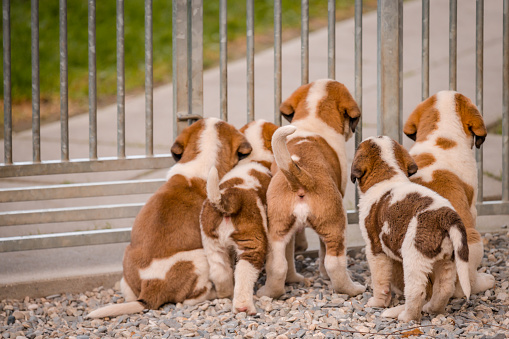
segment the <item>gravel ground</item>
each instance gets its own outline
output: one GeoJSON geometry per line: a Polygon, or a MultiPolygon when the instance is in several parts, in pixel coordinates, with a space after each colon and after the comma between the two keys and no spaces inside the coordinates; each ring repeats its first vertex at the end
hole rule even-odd
{"type": "MultiPolygon", "coordinates": [[[[126,315],[110,319],[85,319],[86,314],[102,305],[115,302],[124,302],[119,290],[99,288],[80,294],[63,294],[34,299],[27,297],[23,300],[3,300],[0,304],[0,339],[7,338],[108,338],[112,337],[147,338],[175,338],[190,337],[213,338],[331,338],[342,337],[365,338],[398,338],[411,336],[426,338],[509,338],[509,234],[485,234],[485,254],[482,264],[485,270],[496,277],[496,288],[479,295],[473,295],[468,303],[465,299],[451,299],[447,308],[447,314],[434,316],[424,314],[420,324],[411,322],[407,324],[379,317],[383,309],[364,307],[371,294],[370,289],[364,294],[351,298],[346,295],[332,293],[329,282],[319,278],[316,259],[298,256],[298,270],[311,280],[311,286],[295,285],[287,286],[287,292],[279,301],[264,297],[255,300],[259,313],[253,317],[242,313],[236,315],[230,312],[232,302],[227,299],[212,300],[195,306],[188,306],[168,304],[159,310],[151,310],[141,314],[126,315]]],[[[363,250],[359,250],[349,261],[349,268],[355,280],[366,284],[370,283],[370,275],[363,250]]],[[[393,299],[393,306],[403,302],[400,296],[393,299]]],[[[263,284],[263,275],[256,286],[263,284]]]]}

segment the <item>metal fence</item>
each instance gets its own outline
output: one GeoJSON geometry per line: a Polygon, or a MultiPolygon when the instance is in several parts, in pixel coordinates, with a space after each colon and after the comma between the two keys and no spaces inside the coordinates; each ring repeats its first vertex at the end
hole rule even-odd
{"type": "MultiPolygon", "coordinates": [[[[0,166],[0,178],[55,174],[100,172],[151,168],[156,169],[169,168],[173,163],[170,154],[154,154],[153,135],[153,116],[152,25],[152,0],[145,0],[145,156],[126,156],[125,146],[124,0],[117,0],[117,155],[113,157],[97,157],[97,76],[95,46],[96,42],[95,31],[96,23],[95,0],[88,0],[89,120],[89,157],[85,159],[71,159],[69,155],[68,102],[67,0],[60,0],[60,29],[61,159],[57,161],[41,161],[40,114],[38,0],[31,0],[32,58],[32,137],[33,161],[20,163],[13,162],[12,130],[10,0],[3,0],[3,70],[4,92],[4,162],[0,166]]],[[[203,114],[203,0],[173,0],[173,137],[203,114]]],[[[403,0],[378,0],[378,98],[378,132],[402,141],[402,102],[403,0]]],[[[0,188],[0,202],[4,203],[56,199],[68,199],[114,195],[151,194],[162,184],[163,180],[154,179],[27,187],[0,188]]],[[[0,227],[21,225],[135,217],[143,203],[124,204],[0,212],[0,227]]],[[[502,85],[503,101],[502,196],[500,201],[483,201],[483,149],[476,152],[479,176],[478,215],[509,214],[509,0],[503,0],[503,66],[502,85]]],[[[114,229],[0,238],[0,252],[121,242],[129,241],[130,227],[114,229]]],[[[282,27],[281,0],[274,0],[274,122],[281,124],[279,106],[282,100],[282,27]]],[[[247,0],[246,34],[247,90],[247,121],[254,120],[254,0],[247,0]]],[[[228,121],[227,58],[226,0],[220,0],[220,117],[228,121]]],[[[476,105],[483,113],[483,50],[484,0],[476,0],[476,105]]],[[[355,63],[354,98],[362,106],[362,15],[363,5],[361,0],[355,0],[355,63]]],[[[430,44],[429,27],[430,0],[422,0],[422,99],[429,97],[430,64],[429,57],[430,44]]],[[[449,69],[449,88],[455,91],[457,79],[457,0],[450,0],[449,69]]],[[[301,83],[309,83],[309,5],[307,0],[301,0],[301,83]]],[[[328,0],[328,28],[327,71],[329,78],[336,78],[335,0],[328,0]]],[[[362,140],[362,122],[356,131],[355,142],[356,147],[362,140]]],[[[357,222],[356,211],[348,211],[349,223],[357,222]]]]}

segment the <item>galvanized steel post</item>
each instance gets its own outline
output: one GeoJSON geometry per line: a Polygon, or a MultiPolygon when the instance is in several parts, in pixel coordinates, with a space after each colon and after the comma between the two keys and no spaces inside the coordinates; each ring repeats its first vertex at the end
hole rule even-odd
{"type": "Polygon", "coordinates": [[[11,84],[11,52],[10,29],[10,0],[3,0],[2,6],[3,48],[3,75],[4,97],[4,160],[5,164],[12,164],[12,127],[11,84]]]}
{"type": "Polygon", "coordinates": [[[328,3],[328,79],[336,79],[335,64],[336,60],[335,53],[335,17],[336,7],[335,0],[329,0],[328,3]]]}
{"type": "Polygon", "coordinates": [[[145,152],[147,156],[153,156],[153,21],[152,15],[153,5],[152,0],[145,0],[145,152]]]}
{"type": "Polygon", "coordinates": [[[503,7],[503,73],[503,91],[502,89],[503,96],[502,129],[502,151],[503,155],[502,172],[502,199],[505,203],[509,201],[509,0],[504,0],[503,7]]]}
{"type": "Polygon", "coordinates": [[[31,0],[31,47],[32,69],[32,130],[33,162],[41,162],[40,131],[40,84],[39,61],[39,0],[31,0]]]}
{"type": "Polygon", "coordinates": [[[191,17],[190,36],[193,42],[190,44],[191,50],[191,64],[187,66],[191,68],[191,102],[192,110],[189,122],[191,123],[203,116],[203,0],[192,0],[191,9],[192,13],[191,17]]]}
{"type": "Polygon", "coordinates": [[[430,7],[429,0],[422,0],[422,58],[421,65],[422,63],[421,74],[421,98],[423,101],[429,97],[429,51],[430,41],[429,36],[430,28],[429,23],[430,7]]]}
{"type": "Polygon", "coordinates": [[[450,12],[449,19],[450,23],[449,36],[449,89],[456,91],[457,87],[457,0],[450,0],[450,12]]]}
{"type": "Polygon", "coordinates": [[[309,83],[309,0],[302,0],[301,3],[301,84],[305,84],[309,83]]]}
{"type": "Polygon", "coordinates": [[[228,85],[227,68],[227,0],[220,0],[220,17],[219,19],[220,23],[219,27],[220,33],[220,116],[222,120],[228,121],[228,102],[227,89],[228,85]]]}
{"type": "MultiPolygon", "coordinates": [[[[476,0],[476,105],[481,115],[483,115],[483,47],[484,25],[484,0],[476,0]]],[[[483,201],[483,149],[476,149],[477,175],[478,183],[478,187],[477,202],[480,203],[483,201]]]]}
{"type": "MultiPolygon", "coordinates": [[[[362,35],[362,0],[355,0],[355,10],[354,19],[355,31],[354,35],[355,55],[355,99],[362,113],[362,35]]],[[[359,145],[362,141],[362,114],[357,125],[355,135],[355,149],[357,149],[359,145]]],[[[357,188],[357,184],[356,182],[355,197],[355,210],[358,210],[359,194],[357,188]]]]}
{"type": "Polygon", "coordinates": [[[280,126],[282,123],[282,116],[280,110],[280,105],[282,101],[282,35],[281,0],[275,0],[274,3],[274,123],[280,126]]]}
{"type": "Polygon", "coordinates": [[[246,51],[247,73],[246,75],[247,79],[247,122],[251,122],[255,119],[254,104],[254,36],[254,0],[246,0],[246,51]]]}
{"type": "Polygon", "coordinates": [[[125,66],[124,59],[125,61],[124,52],[124,0],[117,0],[116,13],[117,60],[117,155],[120,159],[125,157],[125,66]]]}
{"type": "Polygon", "coordinates": [[[187,5],[186,0],[174,0],[172,4],[173,11],[172,30],[172,42],[173,78],[172,84],[173,86],[173,113],[174,119],[173,138],[180,134],[184,128],[188,126],[188,120],[180,119],[187,114],[187,94],[188,90],[187,65],[188,60],[187,51],[187,5]]]}
{"type": "Polygon", "coordinates": [[[377,11],[378,17],[378,72],[378,88],[377,93],[378,105],[378,128],[377,130],[378,134],[387,135],[401,143],[401,129],[400,109],[401,101],[400,97],[401,93],[400,69],[401,65],[401,45],[400,41],[401,37],[399,27],[401,23],[400,17],[402,13],[400,9],[401,4],[401,0],[378,0],[378,7],[377,11]]]}
{"type": "Polygon", "coordinates": [[[96,0],[88,0],[88,62],[89,84],[89,159],[97,159],[97,87],[96,54],[96,0]]]}
{"type": "Polygon", "coordinates": [[[69,141],[68,118],[68,62],[67,39],[67,0],[59,0],[59,30],[60,64],[60,112],[61,134],[61,161],[69,161],[69,141]]]}

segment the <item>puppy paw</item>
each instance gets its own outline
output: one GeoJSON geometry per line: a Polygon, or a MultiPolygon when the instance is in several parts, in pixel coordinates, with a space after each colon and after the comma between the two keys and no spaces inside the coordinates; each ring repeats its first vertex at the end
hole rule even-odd
{"type": "Polygon", "coordinates": [[[494,287],[495,283],[495,279],[491,274],[483,273],[477,273],[476,281],[475,284],[472,289],[473,290],[472,292],[478,293],[483,292],[494,287]]]}
{"type": "Polygon", "coordinates": [[[344,290],[344,292],[351,296],[355,296],[362,293],[366,290],[366,288],[365,286],[355,282],[353,282],[351,286],[348,288],[344,290]]]}
{"type": "Polygon", "coordinates": [[[295,274],[287,275],[286,279],[286,283],[303,283],[306,281],[305,277],[300,274],[296,273],[295,274]]]}
{"type": "Polygon", "coordinates": [[[278,298],[285,293],[284,289],[282,290],[275,290],[271,289],[265,285],[258,290],[256,294],[259,297],[266,296],[272,298],[278,298]]]}
{"type": "Polygon", "coordinates": [[[257,313],[257,309],[252,301],[246,301],[242,302],[240,301],[234,300],[232,306],[232,312],[236,314],[236,313],[245,312],[249,315],[254,315],[257,313]]]}
{"type": "Polygon", "coordinates": [[[378,307],[383,308],[381,307],[386,307],[389,305],[391,298],[389,294],[389,298],[383,298],[371,297],[368,301],[366,305],[368,307],[378,307]]]}
{"type": "Polygon", "coordinates": [[[423,307],[423,311],[429,314],[445,314],[445,308],[443,307],[438,307],[435,305],[433,305],[431,301],[428,301],[423,307]]]}
{"type": "Polygon", "coordinates": [[[418,315],[412,315],[405,310],[401,312],[398,317],[398,320],[404,322],[409,322],[412,320],[419,322],[421,318],[420,312],[418,315]]]}
{"type": "Polygon", "coordinates": [[[382,317],[391,318],[398,318],[399,315],[404,311],[405,307],[405,305],[399,305],[394,307],[393,307],[386,310],[381,314],[382,317]]]}

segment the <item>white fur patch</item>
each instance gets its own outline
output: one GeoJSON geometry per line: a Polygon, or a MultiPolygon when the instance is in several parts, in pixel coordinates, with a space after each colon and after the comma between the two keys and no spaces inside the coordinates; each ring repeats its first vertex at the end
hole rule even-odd
{"type": "MultiPolygon", "coordinates": [[[[453,91],[440,91],[436,96],[435,108],[439,111],[439,120],[437,123],[437,127],[432,133],[428,135],[426,140],[422,142],[418,142],[413,145],[409,152],[413,156],[423,153],[430,153],[435,157],[436,161],[431,165],[418,170],[414,177],[420,178],[426,182],[432,181],[433,172],[437,170],[445,170],[452,171],[465,183],[473,187],[475,196],[477,191],[477,170],[474,152],[471,147],[473,139],[465,134],[461,120],[456,108],[455,96],[457,93],[453,91]],[[456,142],[456,146],[450,149],[446,149],[436,146],[437,138],[446,138],[456,142]]],[[[473,200],[475,205],[476,196],[473,200]]]]}
{"type": "Polygon", "coordinates": [[[296,218],[294,227],[291,228],[295,231],[297,231],[303,228],[308,224],[307,219],[309,215],[310,211],[308,204],[304,203],[296,203],[294,209],[293,214],[296,218]]]}
{"type": "Polygon", "coordinates": [[[141,269],[139,271],[140,279],[147,280],[155,279],[164,280],[169,271],[177,262],[184,261],[192,261],[195,267],[195,273],[199,275],[204,272],[208,277],[208,264],[206,259],[204,249],[197,249],[195,250],[180,252],[168,258],[158,259],[153,259],[151,263],[147,268],[141,269]]]}
{"type": "Polygon", "coordinates": [[[200,136],[198,148],[199,149],[199,153],[196,158],[191,161],[184,163],[176,163],[168,172],[166,178],[168,180],[175,175],[182,175],[189,179],[194,178],[200,178],[206,181],[209,172],[212,167],[216,165],[216,160],[218,151],[221,145],[218,136],[216,125],[220,120],[216,118],[208,118],[206,121],[205,126],[200,136]]]}
{"type": "MultiPolygon", "coordinates": [[[[241,165],[238,165],[231,170],[222,178],[221,183],[225,182],[233,178],[239,178],[243,180],[243,184],[232,186],[235,187],[245,189],[257,189],[261,187],[261,184],[257,178],[248,174],[252,169],[270,176],[270,170],[264,166],[259,163],[253,162],[245,163],[241,165]]],[[[221,191],[224,192],[224,190],[221,191]]]]}
{"type": "Polygon", "coordinates": [[[253,124],[248,127],[244,132],[245,137],[252,146],[252,150],[251,154],[247,157],[239,161],[239,165],[253,161],[266,161],[272,163],[274,159],[272,152],[265,148],[263,136],[263,131],[264,125],[267,121],[260,119],[253,124]]]}
{"type": "Polygon", "coordinates": [[[292,155],[291,158],[294,162],[298,162],[300,159],[300,157],[296,155],[292,155]]]}

